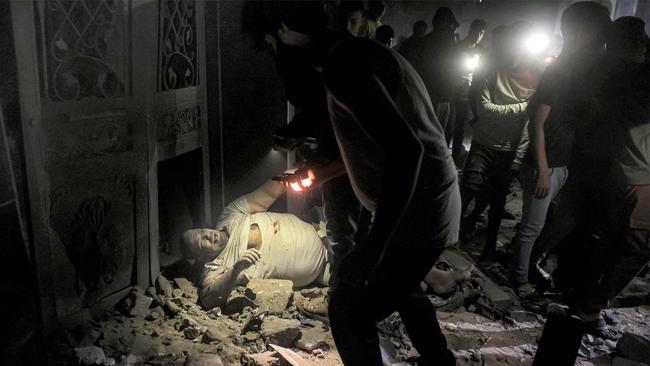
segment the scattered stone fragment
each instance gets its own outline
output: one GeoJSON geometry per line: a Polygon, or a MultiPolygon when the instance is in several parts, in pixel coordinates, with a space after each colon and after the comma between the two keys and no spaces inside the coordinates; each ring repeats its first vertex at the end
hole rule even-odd
{"type": "Polygon", "coordinates": [[[235,291],[233,291],[227,301],[225,306],[223,307],[222,312],[227,315],[239,313],[243,311],[245,307],[255,307],[254,301],[249,298],[235,291]]]}
{"type": "Polygon", "coordinates": [[[117,306],[120,311],[124,314],[131,317],[137,317],[144,318],[148,314],[148,310],[152,302],[152,298],[145,296],[144,291],[140,287],[135,286],[124,299],[123,298],[117,306]]]}
{"type": "Polygon", "coordinates": [[[245,366],[279,366],[281,363],[280,358],[276,357],[277,353],[275,352],[265,352],[261,353],[251,354],[246,354],[242,356],[242,364],[245,366]]]}
{"type": "Polygon", "coordinates": [[[274,344],[284,347],[291,347],[301,335],[301,330],[299,326],[299,321],[294,319],[284,319],[274,316],[268,316],[264,318],[261,327],[262,335],[268,342],[274,344]]]}
{"type": "Polygon", "coordinates": [[[181,309],[180,307],[170,300],[166,299],[164,303],[164,307],[163,308],[165,312],[168,316],[173,317],[180,313],[181,309]]]}
{"type": "Polygon", "coordinates": [[[147,296],[152,297],[150,298],[155,299],[157,296],[158,295],[156,291],[155,287],[151,286],[147,288],[146,292],[145,292],[147,296]]]}
{"type": "Polygon", "coordinates": [[[293,295],[293,282],[288,280],[262,279],[251,279],[246,287],[255,294],[254,303],[259,306],[261,312],[267,312],[270,314],[281,314],[287,307],[290,302],[293,295]]]}
{"type": "Polygon", "coordinates": [[[260,313],[250,313],[244,318],[242,322],[243,324],[241,332],[242,334],[251,331],[259,331],[264,318],[267,314],[264,312],[260,313]]]}
{"type": "Polygon", "coordinates": [[[185,278],[174,278],[174,282],[178,288],[182,291],[183,295],[189,299],[195,302],[198,300],[198,290],[190,281],[185,278]]]}
{"type": "Polygon", "coordinates": [[[646,363],[650,360],[650,340],[640,335],[629,333],[624,333],[617,343],[617,350],[622,357],[634,361],[646,363]]]}
{"type": "Polygon", "coordinates": [[[292,366],[308,366],[308,362],[304,358],[294,351],[290,349],[278,346],[278,345],[273,344],[268,345],[277,352],[281,358],[292,366]]]}
{"type": "Polygon", "coordinates": [[[89,347],[74,348],[76,355],[79,364],[88,365],[102,364],[105,362],[106,358],[105,354],[102,348],[94,346],[87,346],[89,347]]]}
{"type": "Polygon", "coordinates": [[[150,321],[163,318],[165,314],[165,313],[162,307],[158,306],[156,306],[156,307],[150,310],[148,315],[147,315],[146,319],[150,321]]]}
{"type": "Polygon", "coordinates": [[[218,326],[214,326],[207,329],[203,335],[203,342],[208,344],[214,342],[223,342],[228,341],[232,332],[226,328],[218,326]]]}
{"type": "Polygon", "coordinates": [[[325,356],[325,355],[322,349],[314,349],[312,352],[313,355],[319,358],[324,358],[325,356]]]}
{"type": "Polygon", "coordinates": [[[307,352],[311,352],[317,349],[328,349],[330,345],[327,340],[328,336],[327,331],[324,327],[320,326],[314,326],[316,327],[301,328],[301,335],[300,339],[296,343],[296,347],[307,352]]]}
{"type": "Polygon", "coordinates": [[[182,290],[178,289],[173,289],[172,292],[172,297],[175,298],[180,298],[183,294],[182,290]]]}
{"type": "Polygon", "coordinates": [[[185,363],[185,366],[222,366],[224,365],[221,359],[218,355],[214,355],[210,354],[211,355],[202,355],[197,358],[188,358],[185,363]]]}
{"type": "Polygon", "coordinates": [[[167,278],[166,278],[162,275],[158,276],[158,277],[155,282],[156,288],[158,293],[163,295],[164,296],[169,298],[172,297],[173,289],[173,288],[167,278]]]}

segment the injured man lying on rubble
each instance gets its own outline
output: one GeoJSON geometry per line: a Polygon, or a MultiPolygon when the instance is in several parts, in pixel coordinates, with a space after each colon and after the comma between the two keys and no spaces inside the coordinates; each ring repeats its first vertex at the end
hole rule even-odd
{"type": "MultiPolygon", "coordinates": [[[[292,280],[294,287],[302,287],[315,283],[327,287],[330,276],[330,266],[328,262],[327,239],[324,234],[325,230],[317,224],[310,224],[289,213],[268,212],[269,207],[285,193],[285,186],[281,183],[270,180],[255,190],[236,199],[226,206],[215,229],[192,229],[185,232],[181,239],[181,245],[186,259],[197,259],[206,262],[199,286],[199,301],[205,310],[224,305],[234,287],[238,285],[244,285],[251,278],[292,280]]],[[[472,267],[461,270],[445,271],[433,267],[425,278],[426,285],[435,293],[441,295],[451,292],[457,284],[471,276],[472,267]]],[[[319,306],[318,309],[306,309],[324,315],[328,306],[319,306]]]]}

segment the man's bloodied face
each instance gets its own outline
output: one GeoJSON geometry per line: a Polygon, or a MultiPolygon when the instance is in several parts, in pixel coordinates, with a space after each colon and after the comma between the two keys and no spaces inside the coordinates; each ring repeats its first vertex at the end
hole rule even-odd
{"type": "Polygon", "coordinates": [[[182,236],[181,243],[183,250],[187,259],[202,258],[213,258],[219,255],[225,247],[228,241],[228,237],[225,231],[210,229],[194,229],[186,231],[182,236]]]}

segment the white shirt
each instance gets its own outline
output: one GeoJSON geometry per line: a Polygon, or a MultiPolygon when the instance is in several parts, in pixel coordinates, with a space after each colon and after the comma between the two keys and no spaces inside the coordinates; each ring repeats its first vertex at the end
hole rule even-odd
{"type": "Polygon", "coordinates": [[[318,279],[323,282],[323,276],[326,272],[327,258],[326,250],[314,227],[291,214],[267,212],[251,213],[246,197],[240,197],[229,204],[224,210],[217,226],[220,229],[225,227],[229,235],[228,242],[222,253],[214,260],[205,266],[215,270],[230,268],[248,248],[250,226],[256,223],[259,228],[262,240],[260,261],[243,272],[248,278],[271,279],[284,279],[293,281],[295,287],[300,287],[308,285],[318,279]]]}

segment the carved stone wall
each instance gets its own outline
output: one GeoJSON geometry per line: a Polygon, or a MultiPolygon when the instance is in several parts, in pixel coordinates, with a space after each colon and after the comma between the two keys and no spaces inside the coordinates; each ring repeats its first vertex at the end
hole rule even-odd
{"type": "Polygon", "coordinates": [[[55,101],[76,101],[88,98],[122,97],[130,94],[129,67],[128,60],[129,52],[128,0],[48,0],[35,3],[41,17],[41,40],[43,65],[42,72],[46,90],[43,94],[55,101]]]}
{"type": "Polygon", "coordinates": [[[166,91],[199,85],[196,25],[196,9],[194,0],[160,0],[159,40],[158,81],[158,91],[166,91]]]}
{"type": "Polygon", "coordinates": [[[200,106],[194,106],[194,107],[172,111],[163,116],[158,119],[157,134],[157,141],[161,142],[173,140],[189,132],[199,130],[201,125],[200,110],[200,106]]]}

